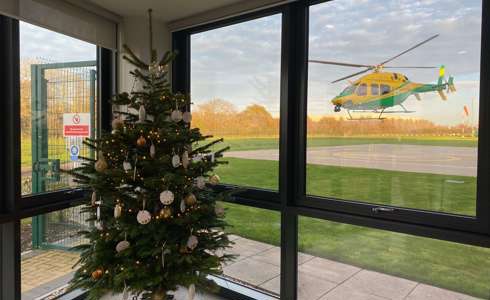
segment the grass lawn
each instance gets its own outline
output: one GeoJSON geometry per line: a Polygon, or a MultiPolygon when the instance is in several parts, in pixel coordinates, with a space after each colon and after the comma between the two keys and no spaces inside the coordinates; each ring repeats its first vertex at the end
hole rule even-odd
{"type": "MultiPolygon", "coordinates": [[[[472,177],[391,171],[357,168],[315,165],[307,165],[307,194],[354,200],[355,199],[375,203],[459,214],[474,215],[476,202],[476,178],[472,177]]],[[[221,166],[217,171],[224,182],[245,186],[250,186],[268,189],[278,189],[278,161],[273,161],[230,158],[225,158],[230,164],[221,166]]]]}
{"type": "MultiPolygon", "coordinates": [[[[335,146],[348,145],[373,144],[403,144],[422,145],[445,146],[470,147],[477,147],[477,138],[441,137],[402,137],[398,138],[394,137],[312,137],[308,138],[307,146],[310,147],[335,146]]],[[[278,138],[225,138],[225,142],[218,147],[230,146],[232,151],[254,150],[265,149],[278,149],[279,145],[279,141],[278,138]]]]}
{"type": "MultiPolygon", "coordinates": [[[[488,299],[490,295],[490,249],[481,248],[378,230],[302,217],[300,221],[300,251],[369,269],[406,278],[488,299]]],[[[464,214],[474,214],[475,206],[474,200],[475,178],[469,177],[397,172],[389,171],[310,165],[308,169],[309,183],[307,187],[310,194],[323,195],[369,201],[376,199],[378,203],[464,214]],[[447,179],[466,182],[462,184],[447,183],[447,179]]],[[[277,212],[231,204],[225,204],[229,209],[227,213],[227,221],[233,226],[229,231],[244,237],[272,244],[279,245],[280,237],[280,220],[277,212]]],[[[278,162],[272,161],[252,160],[229,158],[230,164],[222,166],[216,171],[225,182],[271,189],[277,189],[278,173],[278,162]]]]}

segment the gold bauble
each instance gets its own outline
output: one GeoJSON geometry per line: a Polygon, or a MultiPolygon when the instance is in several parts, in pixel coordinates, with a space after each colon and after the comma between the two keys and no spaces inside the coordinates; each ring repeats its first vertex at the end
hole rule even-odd
{"type": "Polygon", "coordinates": [[[152,295],[151,299],[154,300],[166,300],[167,298],[167,296],[165,292],[160,290],[161,291],[154,291],[152,294],[152,295]]]}
{"type": "Polygon", "coordinates": [[[196,204],[197,202],[196,196],[193,194],[192,193],[188,194],[185,198],[185,202],[187,206],[192,206],[196,204]]]}
{"type": "Polygon", "coordinates": [[[166,206],[167,207],[162,208],[159,213],[159,216],[162,218],[166,219],[171,217],[172,215],[172,209],[170,207],[166,206]]]}
{"type": "Polygon", "coordinates": [[[108,164],[106,160],[105,159],[104,155],[100,151],[98,159],[95,164],[95,169],[97,172],[101,172],[105,171],[108,167],[108,164]]]}
{"type": "Polygon", "coordinates": [[[210,184],[215,185],[216,185],[220,183],[220,177],[218,175],[214,174],[215,175],[210,176],[209,181],[210,184]]]}
{"type": "Polygon", "coordinates": [[[146,144],[146,138],[145,140],[144,136],[141,135],[138,139],[137,141],[137,145],[141,147],[145,146],[146,144]]]}
{"type": "Polygon", "coordinates": [[[112,128],[115,130],[119,130],[123,128],[124,126],[124,122],[121,118],[117,117],[112,121],[112,128]]]}
{"type": "Polygon", "coordinates": [[[94,271],[93,271],[91,275],[94,280],[96,280],[100,279],[103,275],[103,271],[102,269],[98,269],[94,271]]]}

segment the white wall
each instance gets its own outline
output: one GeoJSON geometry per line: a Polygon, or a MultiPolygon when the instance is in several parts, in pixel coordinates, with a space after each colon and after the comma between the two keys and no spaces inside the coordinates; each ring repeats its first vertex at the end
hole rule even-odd
{"type": "MultiPolygon", "coordinates": [[[[119,41],[121,52],[119,56],[119,92],[128,92],[131,90],[133,83],[133,78],[129,73],[134,67],[121,58],[125,51],[121,49],[123,44],[127,44],[132,50],[132,51],[146,62],[150,60],[149,44],[148,21],[147,17],[125,17],[119,31],[120,36],[119,41]]],[[[160,57],[167,51],[171,49],[171,34],[166,24],[153,20],[153,47],[158,51],[158,57],[160,57]]]]}

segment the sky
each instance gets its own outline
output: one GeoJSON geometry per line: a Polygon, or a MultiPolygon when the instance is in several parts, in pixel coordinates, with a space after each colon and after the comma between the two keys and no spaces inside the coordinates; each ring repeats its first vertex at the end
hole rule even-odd
{"type": "MultiPolygon", "coordinates": [[[[481,21],[481,0],[395,0],[337,0],[310,7],[309,59],[327,60],[365,64],[376,64],[403,51],[435,34],[439,37],[392,62],[393,66],[411,65],[420,66],[446,66],[446,74],[454,76],[457,92],[449,96],[449,101],[442,101],[437,94],[423,94],[420,102],[411,97],[404,103],[407,109],[417,111],[409,117],[428,119],[439,124],[451,125],[461,123],[463,119],[463,108],[466,104],[471,111],[472,123],[476,123],[478,108],[481,21]]],[[[191,39],[191,97],[198,104],[216,97],[232,102],[240,109],[254,103],[264,105],[276,117],[279,112],[279,100],[281,16],[276,15],[193,35],[191,39]]],[[[333,80],[361,70],[356,68],[309,63],[308,83],[308,114],[314,118],[329,115],[340,116],[334,112],[330,100],[349,84],[346,80],[332,85],[333,80]]],[[[412,82],[433,83],[437,80],[439,69],[425,70],[401,69],[396,71],[407,75],[412,82]]]]}
{"type": "Polygon", "coordinates": [[[20,22],[20,55],[21,59],[34,59],[49,62],[66,62],[90,60],[96,60],[96,46],[92,44],[61,34],[24,22],[20,22]]]}
{"type": "MultiPolygon", "coordinates": [[[[405,103],[407,109],[417,111],[409,117],[430,119],[436,123],[451,125],[462,122],[463,106],[467,105],[471,112],[472,123],[476,122],[478,110],[479,71],[481,18],[481,0],[338,0],[314,5],[310,9],[309,58],[366,64],[376,64],[435,34],[441,35],[437,38],[391,63],[397,65],[446,66],[446,74],[454,76],[457,93],[449,95],[449,101],[441,101],[437,94],[424,94],[420,102],[411,97],[405,103]]],[[[193,35],[191,39],[191,95],[194,103],[199,104],[215,98],[220,98],[231,102],[241,109],[251,104],[262,104],[275,116],[279,115],[280,59],[281,41],[281,15],[278,14],[193,35]]],[[[29,24],[21,22],[20,30],[21,44],[21,58],[39,59],[48,62],[60,62],[96,59],[96,47],[88,43],[29,24]]],[[[332,85],[333,80],[360,70],[355,68],[310,63],[308,78],[308,114],[314,118],[325,116],[343,116],[346,112],[334,113],[330,100],[349,84],[346,80],[332,85]]],[[[425,83],[436,82],[439,70],[414,70],[400,69],[411,81],[425,83]]]]}

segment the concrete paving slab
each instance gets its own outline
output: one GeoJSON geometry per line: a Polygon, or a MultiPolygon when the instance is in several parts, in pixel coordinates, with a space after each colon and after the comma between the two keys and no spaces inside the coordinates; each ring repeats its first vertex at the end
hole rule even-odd
{"type": "MultiPolygon", "coordinates": [[[[418,145],[374,144],[366,144],[362,145],[337,146],[319,147],[307,148],[307,163],[321,165],[365,168],[398,171],[426,173],[449,175],[476,176],[477,166],[477,147],[462,147],[418,145]]],[[[238,151],[225,152],[225,156],[238,158],[268,160],[278,160],[279,154],[277,149],[266,149],[264,150],[238,151]]]]}
{"type": "Polygon", "coordinates": [[[476,298],[466,295],[454,292],[436,287],[423,284],[419,284],[406,298],[406,300],[479,300],[476,298]]]}
{"type": "Polygon", "coordinates": [[[353,290],[363,294],[371,295],[387,299],[396,300],[404,299],[416,286],[417,282],[380,273],[366,270],[362,270],[340,285],[338,288],[353,290]]]}
{"type": "Polygon", "coordinates": [[[249,284],[258,286],[272,279],[280,274],[280,268],[276,266],[259,261],[252,258],[247,258],[240,261],[224,267],[223,271],[225,275],[245,282],[249,284]]]}
{"type": "MultiPolygon", "coordinates": [[[[298,277],[298,299],[303,300],[314,300],[318,299],[331,290],[335,288],[337,284],[310,275],[303,272],[299,272],[298,277]]],[[[278,276],[260,286],[262,288],[279,294],[280,281],[280,277],[278,276]]]]}
{"type": "Polygon", "coordinates": [[[232,247],[225,250],[225,254],[230,254],[237,255],[236,260],[235,258],[234,262],[237,262],[251,256],[256,255],[264,251],[273,247],[274,246],[265,247],[259,244],[254,244],[248,240],[244,239],[238,239],[232,247]]]}
{"type": "Polygon", "coordinates": [[[327,293],[318,300],[387,300],[387,299],[375,295],[369,294],[369,292],[357,290],[354,290],[348,287],[344,286],[340,286],[327,293]]]}
{"type": "Polygon", "coordinates": [[[307,274],[326,280],[339,284],[350,278],[361,270],[360,268],[341,263],[336,262],[326,259],[316,257],[299,266],[299,270],[307,274]]]}
{"type": "MultiPolygon", "coordinates": [[[[275,247],[259,253],[251,257],[256,260],[264,262],[275,265],[276,266],[280,266],[280,257],[281,257],[280,253],[281,251],[279,247],[275,247]]],[[[302,253],[298,253],[298,264],[300,265],[314,258],[313,256],[306,254],[302,253]]]]}

